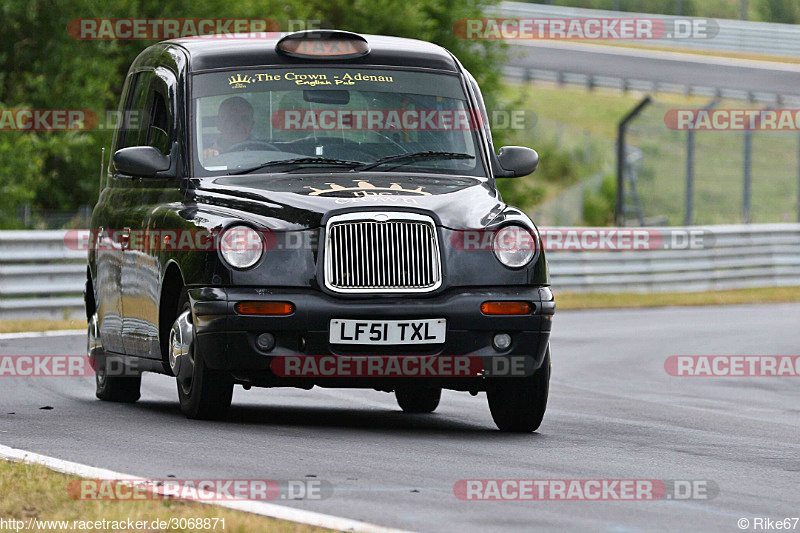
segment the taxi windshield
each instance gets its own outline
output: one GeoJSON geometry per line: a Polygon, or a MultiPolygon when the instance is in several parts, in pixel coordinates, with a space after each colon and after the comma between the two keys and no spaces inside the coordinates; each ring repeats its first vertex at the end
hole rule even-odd
{"type": "Polygon", "coordinates": [[[196,74],[192,82],[195,173],[201,176],[301,171],[309,168],[340,172],[367,170],[374,172],[418,172],[478,176],[486,176],[478,145],[478,129],[485,127],[480,115],[470,108],[459,78],[455,75],[405,70],[383,69],[298,67],[292,68],[248,69],[196,74]]]}

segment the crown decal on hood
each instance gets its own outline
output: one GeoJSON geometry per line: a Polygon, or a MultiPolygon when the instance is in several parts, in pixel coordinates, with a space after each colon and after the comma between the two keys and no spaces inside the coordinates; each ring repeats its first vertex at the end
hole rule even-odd
{"type": "Polygon", "coordinates": [[[415,189],[405,188],[400,183],[393,183],[388,187],[379,186],[364,180],[353,180],[357,185],[348,187],[335,183],[325,183],[331,187],[327,189],[321,189],[310,186],[305,186],[312,191],[308,196],[319,196],[328,194],[343,193],[351,192],[355,195],[377,195],[382,193],[397,194],[403,194],[425,196],[429,196],[432,194],[424,191],[422,185],[415,189]]]}

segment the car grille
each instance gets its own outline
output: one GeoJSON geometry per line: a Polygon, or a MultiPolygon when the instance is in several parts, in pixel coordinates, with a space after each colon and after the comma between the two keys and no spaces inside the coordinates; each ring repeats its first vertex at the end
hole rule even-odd
{"type": "Polygon", "coordinates": [[[337,292],[432,292],[441,285],[441,265],[438,242],[435,225],[429,217],[408,213],[353,213],[331,218],[327,225],[325,257],[325,283],[328,288],[337,292]]]}

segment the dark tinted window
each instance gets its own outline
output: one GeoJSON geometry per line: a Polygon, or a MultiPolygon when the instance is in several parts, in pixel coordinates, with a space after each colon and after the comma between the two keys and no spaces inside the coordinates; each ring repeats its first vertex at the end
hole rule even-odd
{"type": "Polygon", "coordinates": [[[168,110],[165,99],[160,92],[155,91],[153,95],[153,99],[149,121],[147,140],[147,145],[156,148],[166,155],[170,152],[170,131],[168,110]]]}
{"type": "Polygon", "coordinates": [[[118,145],[118,149],[135,146],[147,145],[147,127],[149,122],[151,109],[148,109],[147,104],[154,75],[152,72],[141,72],[134,75],[131,90],[124,114],[125,118],[122,122],[118,145]]]}
{"type": "Polygon", "coordinates": [[[264,68],[198,74],[193,79],[197,167],[200,173],[227,172],[272,162],[308,157],[321,157],[371,163],[386,157],[432,151],[447,153],[442,157],[410,157],[395,164],[377,166],[374,171],[423,171],[444,174],[484,176],[477,133],[485,123],[472,112],[459,78],[455,75],[394,69],[345,68],[311,66],[292,68],[264,68]]]}

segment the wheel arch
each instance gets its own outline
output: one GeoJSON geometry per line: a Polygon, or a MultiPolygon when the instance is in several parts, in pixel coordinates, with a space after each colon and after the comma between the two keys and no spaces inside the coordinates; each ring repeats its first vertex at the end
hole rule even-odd
{"type": "Polygon", "coordinates": [[[84,299],[87,321],[91,321],[92,317],[97,312],[97,306],[92,275],[91,267],[87,265],[87,273],[84,291],[84,299]]]}
{"type": "Polygon", "coordinates": [[[185,286],[184,278],[181,270],[176,262],[170,261],[167,266],[162,280],[159,301],[158,315],[159,319],[158,327],[159,337],[159,343],[161,350],[162,359],[166,365],[168,361],[167,355],[168,353],[169,333],[173,322],[177,313],[177,307],[179,298],[185,286]]]}

